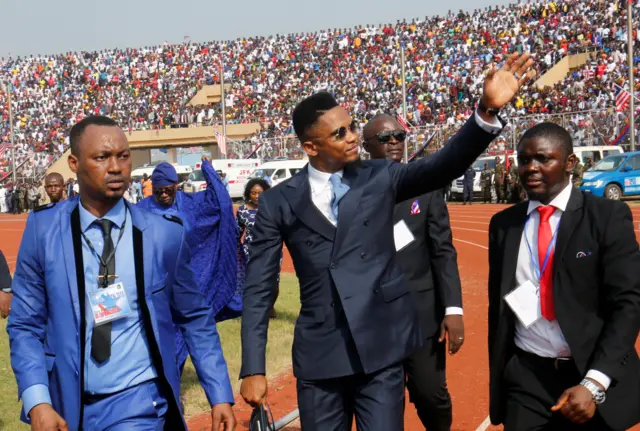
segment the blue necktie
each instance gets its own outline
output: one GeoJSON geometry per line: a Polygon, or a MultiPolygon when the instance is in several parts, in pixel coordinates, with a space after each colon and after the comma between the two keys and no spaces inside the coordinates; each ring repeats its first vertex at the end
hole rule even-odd
{"type": "Polygon", "coordinates": [[[331,205],[332,211],[336,220],[338,220],[338,210],[339,202],[350,189],[347,185],[342,183],[342,177],[335,173],[330,176],[329,181],[332,186],[332,196],[331,205]]]}

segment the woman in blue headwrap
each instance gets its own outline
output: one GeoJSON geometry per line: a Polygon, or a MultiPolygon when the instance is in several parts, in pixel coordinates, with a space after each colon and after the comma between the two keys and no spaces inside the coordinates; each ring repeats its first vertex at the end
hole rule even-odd
{"type": "MultiPolygon", "coordinates": [[[[139,202],[137,206],[157,214],[178,216],[182,221],[187,233],[187,242],[191,251],[191,261],[198,285],[216,316],[217,321],[240,316],[241,312],[241,302],[232,301],[237,291],[236,273],[237,261],[237,229],[231,199],[223,183],[207,158],[203,156],[201,168],[207,184],[206,190],[195,193],[184,193],[177,190],[179,179],[175,169],[171,164],[165,162],[157,165],[151,176],[153,194],[139,202]]],[[[186,345],[180,331],[176,329],[177,356],[180,372],[182,373],[187,355],[186,345]]]]}

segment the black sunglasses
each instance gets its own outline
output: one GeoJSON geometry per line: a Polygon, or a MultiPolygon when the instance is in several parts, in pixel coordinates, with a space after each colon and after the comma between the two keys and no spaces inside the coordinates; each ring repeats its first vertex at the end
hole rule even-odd
{"type": "Polygon", "coordinates": [[[157,196],[163,196],[161,195],[166,194],[169,196],[174,195],[176,191],[175,187],[171,187],[167,188],[161,188],[153,189],[153,194],[157,196]]]}
{"type": "Polygon", "coordinates": [[[343,140],[347,137],[348,132],[356,133],[359,129],[359,125],[357,121],[353,120],[348,127],[343,126],[333,132],[328,136],[324,138],[319,138],[322,139],[333,138],[338,141],[343,140]]]}
{"type": "Polygon", "coordinates": [[[388,131],[380,132],[366,140],[368,141],[376,137],[380,144],[386,144],[390,141],[393,136],[396,142],[400,143],[405,141],[407,135],[406,131],[398,130],[396,131],[388,131]]]}

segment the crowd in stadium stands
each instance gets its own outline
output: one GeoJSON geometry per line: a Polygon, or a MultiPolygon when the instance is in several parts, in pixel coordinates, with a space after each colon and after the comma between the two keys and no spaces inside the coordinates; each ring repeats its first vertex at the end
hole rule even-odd
{"type": "MultiPolygon", "coordinates": [[[[620,0],[545,0],[450,14],[381,25],[319,31],[311,33],[248,38],[225,42],[189,43],[132,49],[118,49],[5,59],[0,60],[0,81],[12,83],[18,162],[28,160],[27,168],[37,172],[44,160],[59,158],[67,144],[66,131],[78,120],[90,114],[109,115],[131,130],[218,124],[222,120],[219,106],[191,106],[186,103],[205,85],[219,84],[220,61],[223,65],[225,82],[231,84],[225,100],[227,122],[261,122],[265,127],[245,144],[232,149],[231,157],[240,157],[252,150],[250,144],[263,142],[264,155],[299,158],[289,119],[294,106],[301,96],[326,88],[362,122],[379,112],[399,113],[401,109],[400,45],[406,47],[406,64],[408,123],[415,127],[435,127],[455,131],[471,113],[481,91],[482,72],[512,51],[531,51],[537,54],[539,75],[570,53],[591,51],[595,58],[583,69],[574,71],[565,81],[552,88],[538,89],[530,84],[505,115],[555,114],[612,108],[615,97],[614,83],[624,86],[626,74],[626,13],[619,9],[620,0]],[[32,153],[45,153],[46,158],[31,158],[32,153]]],[[[557,117],[584,143],[610,142],[624,126],[625,116],[604,112],[557,117]]],[[[0,93],[0,141],[10,140],[5,95],[0,93]]],[[[513,133],[519,133],[537,118],[533,117],[512,123],[513,133]]],[[[500,140],[493,149],[502,149],[500,140]]]]}

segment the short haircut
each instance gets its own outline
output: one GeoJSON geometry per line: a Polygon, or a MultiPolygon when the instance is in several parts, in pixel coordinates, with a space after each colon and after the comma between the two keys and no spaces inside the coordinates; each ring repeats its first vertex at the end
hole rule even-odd
{"type": "Polygon", "coordinates": [[[538,124],[526,131],[520,140],[518,147],[524,142],[536,138],[544,138],[554,142],[557,145],[559,145],[563,154],[565,159],[569,157],[573,152],[573,143],[572,138],[568,131],[562,127],[554,123],[546,122],[538,124]]]}
{"type": "Polygon", "coordinates": [[[270,186],[267,181],[262,178],[251,178],[247,183],[244,193],[244,200],[247,201],[249,200],[251,191],[254,186],[257,185],[261,186],[263,190],[264,191],[269,190],[270,186]]]}
{"type": "Polygon", "coordinates": [[[114,120],[105,116],[89,116],[74,125],[71,129],[69,137],[70,137],[70,144],[71,154],[78,155],[79,146],[79,142],[86,129],[90,126],[94,125],[96,126],[119,127],[118,123],[114,120]]]}
{"type": "Polygon", "coordinates": [[[56,172],[53,172],[46,175],[45,179],[45,183],[49,180],[57,179],[60,181],[61,185],[64,184],[64,179],[62,175],[56,172]]]}
{"type": "Polygon", "coordinates": [[[295,132],[301,142],[306,141],[306,133],[317,121],[325,112],[339,105],[333,96],[325,91],[321,91],[306,98],[296,105],[292,115],[292,121],[295,132]]]}

